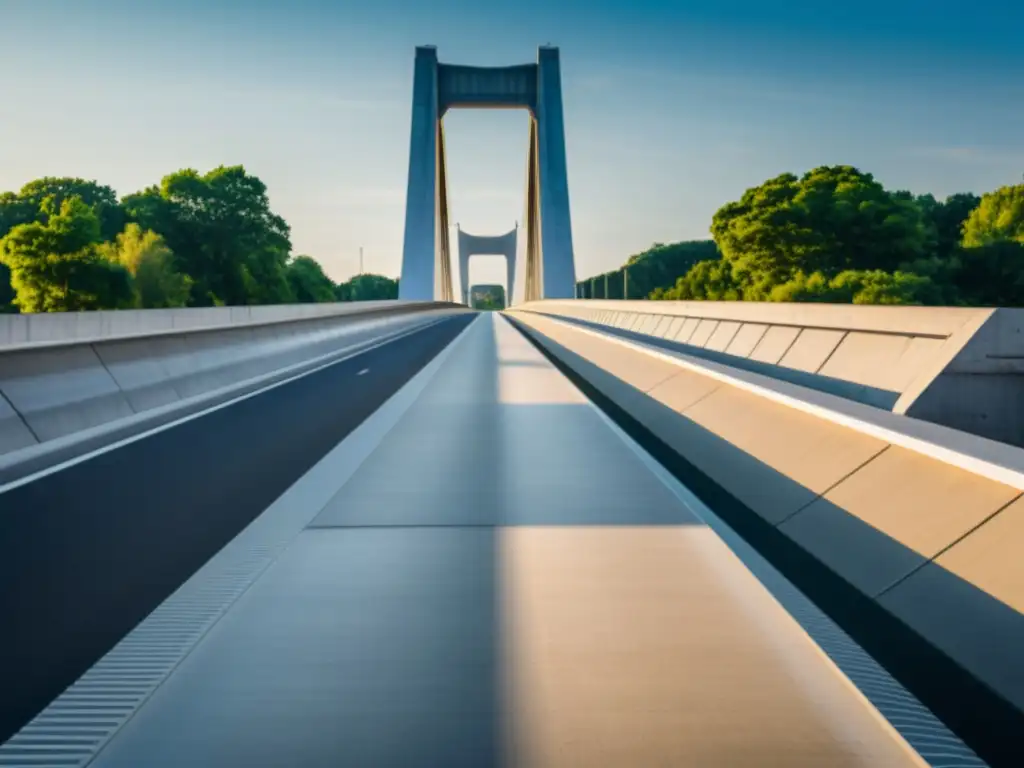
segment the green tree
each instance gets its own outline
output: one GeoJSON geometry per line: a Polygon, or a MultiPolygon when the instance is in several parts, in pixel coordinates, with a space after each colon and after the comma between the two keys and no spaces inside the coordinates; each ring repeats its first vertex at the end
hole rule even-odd
{"type": "Polygon", "coordinates": [[[3,238],[0,258],[11,271],[11,282],[16,293],[15,304],[24,312],[67,311],[130,307],[134,301],[134,292],[130,275],[125,268],[106,259],[100,250],[100,222],[93,208],[74,195],[63,200],[58,207],[55,196],[45,199],[40,207],[47,219],[46,223],[34,222],[17,225],[3,238]]]}
{"type": "Polygon", "coordinates": [[[186,306],[189,297],[192,282],[189,277],[176,271],[173,254],[160,235],[152,231],[144,231],[137,223],[129,223],[112,243],[106,243],[101,246],[101,252],[109,261],[121,265],[132,275],[135,292],[135,305],[141,308],[165,308],[186,306]]]}
{"type": "Polygon", "coordinates": [[[290,243],[290,231],[285,221],[271,210],[264,182],[246,173],[242,166],[227,167],[221,166],[203,175],[192,169],[183,170],[165,177],[160,184],[125,198],[124,204],[130,216],[143,227],[161,235],[175,255],[177,267],[194,281],[190,303],[197,306],[224,303],[230,305],[288,302],[292,296],[286,272],[290,243]]]}
{"type": "Polygon", "coordinates": [[[744,298],[742,288],[737,282],[734,276],[732,263],[725,259],[699,261],[684,275],[678,279],[675,286],[651,297],[669,300],[740,300],[744,298]]]}
{"type": "Polygon", "coordinates": [[[126,220],[125,213],[113,188],[92,181],[70,177],[44,177],[25,184],[17,194],[6,193],[0,197],[0,237],[16,225],[37,221],[45,223],[47,215],[43,209],[44,201],[52,200],[51,209],[56,214],[65,200],[76,197],[94,210],[98,220],[101,240],[112,240],[122,229],[126,220]]]}
{"type": "Polygon", "coordinates": [[[942,302],[942,292],[928,277],[900,271],[891,273],[880,270],[847,270],[831,279],[819,272],[809,275],[799,272],[790,280],[772,289],[769,300],[784,302],[816,302],[861,304],[934,305],[942,302]]]}
{"type": "Polygon", "coordinates": [[[0,314],[17,313],[17,307],[14,303],[16,294],[11,283],[11,276],[10,269],[0,260],[0,314]]]}
{"type": "Polygon", "coordinates": [[[1024,243],[1024,184],[1012,186],[1004,186],[993,192],[983,195],[978,206],[973,210],[964,225],[963,245],[968,248],[983,246],[998,242],[1009,241],[1024,243]]]}
{"type": "Polygon", "coordinates": [[[372,274],[361,274],[338,286],[336,290],[336,297],[340,301],[393,300],[398,298],[398,281],[384,276],[372,274]]]}
{"type": "Polygon", "coordinates": [[[745,192],[740,201],[725,205],[713,216],[712,233],[724,258],[733,263],[733,276],[750,299],[765,298],[773,286],[786,282],[797,272],[833,276],[850,269],[894,271],[901,265],[932,252],[935,235],[914,200],[887,192],[872,176],[847,165],[815,168],[800,178],[786,173],[745,192]]]}
{"type": "Polygon", "coordinates": [[[287,277],[295,301],[302,303],[331,302],[336,300],[334,282],[324,273],[320,264],[310,256],[300,255],[293,258],[287,265],[287,277]]]}

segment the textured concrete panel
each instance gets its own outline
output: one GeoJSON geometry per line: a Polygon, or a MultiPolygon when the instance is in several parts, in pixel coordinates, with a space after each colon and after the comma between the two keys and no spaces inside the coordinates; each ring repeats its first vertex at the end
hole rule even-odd
{"type": "Polygon", "coordinates": [[[510,710],[506,764],[542,768],[568,765],[625,768],[635,766],[917,766],[923,763],[880,719],[860,704],[848,685],[784,610],[766,595],[754,576],[746,571],[709,529],[691,527],[662,529],[508,529],[500,537],[507,702],[510,710]]]}
{"type": "Polygon", "coordinates": [[[991,595],[1019,613],[1024,614],[1024,558],[1021,551],[1024,540],[1024,499],[1017,499],[1011,504],[936,559],[936,564],[991,595]]]}
{"type": "Polygon", "coordinates": [[[803,329],[778,364],[783,366],[809,372],[817,372],[836,348],[844,336],[845,332],[815,329],[803,329]]]}
{"type": "Polygon", "coordinates": [[[744,323],[740,328],[725,351],[730,354],[742,357],[748,357],[753,351],[768,330],[768,326],[762,324],[748,323],[744,323]]]}
{"type": "Polygon", "coordinates": [[[699,318],[686,318],[673,340],[683,343],[689,343],[690,339],[700,323],[699,318]]]}
{"type": "Polygon", "coordinates": [[[703,347],[706,349],[724,352],[730,344],[741,326],[741,323],[724,321],[718,324],[711,336],[703,347]]]}
{"type": "Polygon", "coordinates": [[[0,453],[3,453],[36,444],[36,439],[17,413],[0,394],[0,453]]]}
{"type": "Polygon", "coordinates": [[[940,339],[851,332],[842,341],[825,364],[818,372],[823,375],[864,384],[895,392],[901,392],[919,375],[922,368],[938,351],[945,341],[940,339]]]}
{"type": "Polygon", "coordinates": [[[42,442],[119,418],[132,415],[133,411],[90,345],[16,352],[0,357],[0,390],[9,403],[22,417],[42,442]]]}
{"type": "Polygon", "coordinates": [[[719,324],[718,320],[701,320],[687,342],[688,344],[700,347],[704,347],[719,324]]]}
{"type": "MultiPolygon", "coordinates": [[[[926,560],[933,557],[1019,495],[1019,490],[978,477],[966,471],[893,445],[780,528],[869,595],[876,595],[926,560]],[[906,554],[886,555],[894,547],[886,543],[857,546],[852,543],[850,517],[868,525],[899,545],[906,554]]],[[[866,541],[867,533],[859,540],[866,541]]]]}
{"type": "MultiPolygon", "coordinates": [[[[929,563],[877,598],[880,604],[963,666],[984,683],[1020,710],[1024,710],[1024,655],[1020,651],[1024,644],[1024,614],[935,563],[929,563]]],[[[1002,560],[1001,564],[1009,574],[1016,570],[1019,574],[1019,542],[1015,560],[1002,560]]],[[[1003,569],[994,563],[989,572],[1003,569]]]]}
{"type": "Polygon", "coordinates": [[[677,412],[681,412],[724,385],[719,381],[688,370],[681,370],[676,375],[656,386],[648,392],[649,396],[677,412]]]}
{"type": "Polygon", "coordinates": [[[685,323],[685,318],[676,317],[672,319],[670,324],[664,335],[664,339],[675,339],[685,323]]]}
{"type": "Polygon", "coordinates": [[[749,356],[750,359],[777,365],[800,333],[800,328],[786,327],[769,327],[763,336],[749,356]]]}
{"type": "MultiPolygon", "coordinates": [[[[683,416],[781,476],[775,484],[783,488],[794,483],[812,493],[810,497],[801,495],[805,503],[818,494],[823,493],[848,474],[882,451],[886,445],[883,441],[855,432],[735,388],[724,386],[684,412],[683,416]]],[[[798,509],[787,504],[765,506],[765,489],[743,488],[744,493],[757,495],[763,499],[757,510],[771,522],[778,522],[798,509]]]]}

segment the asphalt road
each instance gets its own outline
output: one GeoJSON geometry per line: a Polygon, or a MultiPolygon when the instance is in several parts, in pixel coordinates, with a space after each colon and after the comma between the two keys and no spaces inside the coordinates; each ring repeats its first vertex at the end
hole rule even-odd
{"type": "Polygon", "coordinates": [[[473,315],[455,317],[322,370],[0,494],[0,629],[0,743],[6,740],[83,672],[437,354],[468,324],[473,315]],[[357,375],[369,367],[374,376],[357,375]]]}

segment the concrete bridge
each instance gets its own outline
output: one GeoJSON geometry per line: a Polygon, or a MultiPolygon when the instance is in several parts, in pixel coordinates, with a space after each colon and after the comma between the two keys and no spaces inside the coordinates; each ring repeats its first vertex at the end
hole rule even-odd
{"type": "Polygon", "coordinates": [[[574,279],[556,49],[542,49],[537,64],[494,70],[439,64],[433,49],[418,49],[401,301],[393,302],[0,316],[0,766],[600,766],[1024,766],[1024,415],[1020,413],[1024,315],[1020,310],[571,300],[574,279]],[[452,300],[441,118],[447,108],[522,106],[533,113],[522,300],[505,313],[478,313],[452,300]]]}

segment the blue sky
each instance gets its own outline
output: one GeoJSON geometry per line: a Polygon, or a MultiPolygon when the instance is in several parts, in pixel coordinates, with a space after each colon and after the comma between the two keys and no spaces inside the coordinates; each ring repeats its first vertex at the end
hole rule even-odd
{"type": "MultiPolygon", "coordinates": [[[[267,182],[273,207],[290,222],[295,252],[314,255],[337,280],[354,274],[363,245],[367,269],[397,276],[400,266],[414,45],[436,44],[442,62],[493,65],[533,62],[539,43],[561,46],[571,196],[578,275],[586,276],[615,266],[653,242],[706,237],[713,211],[768,177],[824,164],[855,164],[891,187],[944,195],[967,190],[981,192],[1021,180],[1024,167],[1024,4],[1003,0],[968,6],[943,0],[767,3],[762,0],[690,3],[649,0],[478,0],[245,1],[209,0],[6,0],[0,30],[0,189],[15,189],[39,175],[73,175],[99,179],[123,194],[145,187],[177,168],[241,164],[267,182]]],[[[524,112],[464,111],[446,117],[452,218],[477,235],[503,233],[522,217],[527,126],[524,112]]],[[[472,281],[502,281],[501,260],[481,257],[471,264],[472,281]]]]}

